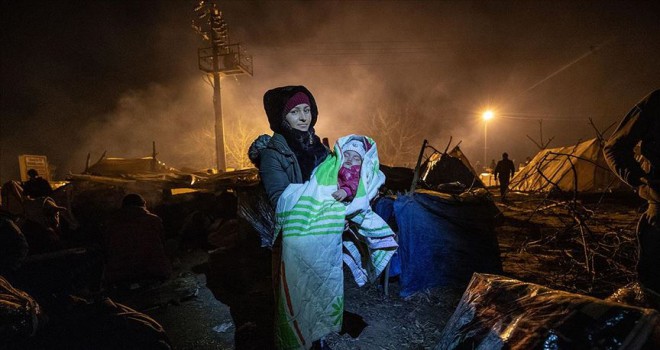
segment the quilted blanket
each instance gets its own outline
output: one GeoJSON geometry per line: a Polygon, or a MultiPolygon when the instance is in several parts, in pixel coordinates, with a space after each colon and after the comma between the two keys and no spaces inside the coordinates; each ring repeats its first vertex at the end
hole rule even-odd
{"type": "MultiPolygon", "coordinates": [[[[282,256],[280,266],[279,288],[277,292],[276,343],[279,349],[309,349],[312,342],[341,329],[344,304],[342,261],[346,261],[343,252],[342,236],[347,219],[353,222],[359,234],[370,248],[367,266],[352,266],[364,273],[362,284],[368,279],[374,279],[386,266],[396,247],[390,227],[376,214],[371,210],[369,201],[377,195],[378,189],[385,181],[385,175],[380,171],[376,144],[372,139],[363,136],[349,135],[338,140],[331,155],[313,171],[309,182],[289,185],[278,201],[276,213],[277,220],[275,233],[282,233],[282,256]],[[364,158],[360,174],[360,180],[355,197],[350,203],[338,202],[331,195],[337,188],[337,174],[343,162],[342,145],[354,138],[362,138],[371,145],[364,158]],[[381,244],[389,240],[390,244],[381,244]]],[[[355,263],[357,249],[353,242],[347,245],[356,248],[351,254],[355,263]]]]}

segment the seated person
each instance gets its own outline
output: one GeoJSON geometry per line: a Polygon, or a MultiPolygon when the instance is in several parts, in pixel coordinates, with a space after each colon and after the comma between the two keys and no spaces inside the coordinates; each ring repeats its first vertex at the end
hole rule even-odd
{"type": "Polygon", "coordinates": [[[164,280],[168,278],[172,270],[164,248],[164,231],[162,221],[159,217],[149,212],[146,207],[146,202],[143,197],[137,194],[127,194],[122,201],[122,206],[109,220],[106,224],[102,236],[102,242],[106,257],[104,280],[105,285],[116,284],[129,284],[152,280],[164,280]]]}
{"type": "Polygon", "coordinates": [[[30,255],[52,252],[63,248],[61,237],[60,222],[60,212],[64,211],[67,209],[57,205],[53,199],[49,197],[41,197],[36,199],[26,199],[24,203],[25,209],[25,220],[21,227],[30,248],[29,251],[30,255]]]}
{"type": "Polygon", "coordinates": [[[38,172],[34,169],[29,169],[27,173],[29,177],[27,181],[23,183],[23,195],[27,197],[34,198],[49,196],[52,194],[53,190],[49,182],[38,174],[38,172]]]}

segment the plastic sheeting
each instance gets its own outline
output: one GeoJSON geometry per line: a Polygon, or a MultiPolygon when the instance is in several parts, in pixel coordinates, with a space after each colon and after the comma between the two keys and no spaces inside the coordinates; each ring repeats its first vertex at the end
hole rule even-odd
{"type": "Polygon", "coordinates": [[[267,247],[271,250],[274,242],[275,220],[275,213],[273,208],[262,185],[260,184],[256,186],[245,187],[236,189],[236,194],[238,198],[238,216],[246,220],[259,234],[261,242],[261,247],[267,247]]]}
{"type": "Polygon", "coordinates": [[[7,340],[28,336],[32,336],[36,333],[42,313],[39,304],[29,295],[23,291],[13,287],[4,277],[0,276],[0,339],[7,340]]]}
{"type": "Polygon", "coordinates": [[[394,214],[398,229],[399,253],[401,268],[400,283],[401,287],[400,295],[406,297],[418,291],[438,286],[466,286],[473,272],[500,273],[502,270],[497,239],[494,230],[495,219],[500,213],[485,190],[479,189],[459,195],[450,195],[432,191],[420,190],[411,195],[400,196],[393,202],[394,214]]]}
{"type": "Polygon", "coordinates": [[[659,348],[652,341],[650,336],[657,326],[658,315],[656,311],[609,302],[586,296],[559,291],[501,276],[475,273],[459,304],[444,329],[435,350],[460,349],[557,349],[624,349],[659,348]]]}

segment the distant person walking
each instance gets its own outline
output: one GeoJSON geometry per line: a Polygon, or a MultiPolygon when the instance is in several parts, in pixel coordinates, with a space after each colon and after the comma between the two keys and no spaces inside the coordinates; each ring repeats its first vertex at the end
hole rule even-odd
{"type": "Polygon", "coordinates": [[[660,223],[658,219],[660,198],[660,90],[655,90],[634,106],[623,119],[606,143],[603,150],[606,161],[612,170],[625,182],[637,190],[639,196],[648,201],[648,207],[646,211],[640,218],[637,228],[639,255],[637,270],[639,281],[644,287],[660,294],[660,274],[657,270],[660,265],[660,223]],[[641,159],[635,157],[635,147],[640,144],[641,159]]]}
{"type": "Polygon", "coordinates": [[[38,174],[37,170],[33,169],[29,169],[27,172],[29,179],[23,183],[23,195],[27,197],[34,198],[50,196],[53,190],[49,182],[38,174]]]}
{"type": "Polygon", "coordinates": [[[501,200],[505,201],[509,183],[515,172],[515,166],[513,162],[508,159],[508,153],[502,153],[502,160],[498,161],[493,172],[496,182],[499,178],[500,188],[501,200]]]}

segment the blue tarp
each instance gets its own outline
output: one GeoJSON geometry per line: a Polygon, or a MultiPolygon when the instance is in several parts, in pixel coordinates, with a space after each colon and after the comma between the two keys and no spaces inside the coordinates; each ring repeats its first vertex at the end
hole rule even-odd
{"type": "MultiPolygon", "coordinates": [[[[376,211],[388,222],[388,210],[392,206],[398,232],[398,258],[400,262],[400,296],[405,297],[411,295],[418,291],[439,286],[462,286],[468,284],[473,272],[494,273],[502,273],[497,239],[494,230],[495,218],[500,213],[490,198],[485,195],[480,198],[476,196],[464,197],[423,190],[419,190],[413,194],[399,196],[396,200],[385,198],[376,203],[376,211]]],[[[392,268],[390,274],[395,276],[396,272],[392,268]]],[[[396,264],[393,259],[392,267],[396,264]]]]}

